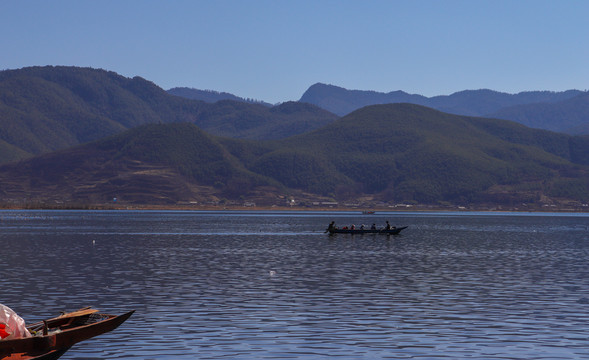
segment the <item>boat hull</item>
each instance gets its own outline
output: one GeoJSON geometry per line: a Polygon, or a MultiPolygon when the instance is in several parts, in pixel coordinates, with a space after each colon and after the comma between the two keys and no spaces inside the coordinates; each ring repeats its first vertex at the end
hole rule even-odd
{"type": "MultiPolygon", "coordinates": [[[[115,329],[130,317],[134,311],[120,315],[97,314],[69,317],[60,317],[52,319],[46,321],[46,325],[47,334],[41,335],[36,335],[31,337],[0,341],[0,360],[50,360],[57,359],[76,343],[80,342],[113,330],[115,329]],[[97,320],[87,323],[92,315],[97,320]]],[[[29,329],[39,329],[40,324],[29,326],[29,329]]]]}
{"type": "Polygon", "coordinates": [[[404,229],[408,226],[404,226],[402,227],[397,227],[389,230],[383,229],[377,230],[379,229],[327,229],[330,234],[373,234],[394,235],[397,235],[404,229]]]}

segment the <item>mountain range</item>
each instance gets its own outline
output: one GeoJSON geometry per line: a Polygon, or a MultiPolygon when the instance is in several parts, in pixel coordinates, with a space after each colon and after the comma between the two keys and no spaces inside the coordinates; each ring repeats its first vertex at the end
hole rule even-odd
{"type": "Polygon", "coordinates": [[[120,204],[157,204],[249,202],[267,206],[282,204],[295,197],[300,204],[343,202],[368,206],[387,206],[400,203],[523,207],[533,209],[555,204],[582,209],[589,200],[589,138],[530,128],[512,121],[452,114],[420,105],[405,103],[366,106],[340,117],[314,105],[300,102],[289,102],[273,106],[224,99],[213,103],[172,95],[147,80],[137,77],[129,79],[108,71],[73,67],[35,67],[0,72],[0,157],[6,163],[0,167],[0,202],[7,206],[75,204],[108,204],[115,200],[120,204]]]}
{"type": "Polygon", "coordinates": [[[47,66],[0,71],[0,163],[13,161],[95,140],[127,130],[139,125],[150,123],[192,122],[212,134],[239,138],[262,139],[275,139],[318,128],[339,117],[313,105],[295,102],[287,102],[274,107],[228,100],[211,103],[174,96],[141,77],[126,78],[113,72],[88,68],[47,66]]]}
{"type": "Polygon", "coordinates": [[[256,104],[260,104],[268,107],[272,107],[273,105],[269,103],[252,99],[248,99],[237,96],[230,93],[224,92],[220,92],[212,90],[203,90],[192,88],[182,87],[170,88],[172,89],[167,90],[168,93],[173,95],[195,100],[199,100],[204,101],[210,103],[214,103],[223,100],[229,100],[249,103],[256,104]]]}
{"type": "Polygon", "coordinates": [[[567,133],[574,135],[589,134],[589,93],[577,90],[570,90],[562,92],[538,91],[532,91],[510,94],[489,90],[467,90],[448,95],[429,97],[398,91],[386,93],[358,90],[349,90],[337,86],[318,83],[313,85],[304,93],[299,101],[316,105],[338,115],[342,116],[365,106],[392,103],[410,103],[430,107],[444,112],[461,115],[488,117],[515,121],[530,127],[538,128],[567,133]]]}

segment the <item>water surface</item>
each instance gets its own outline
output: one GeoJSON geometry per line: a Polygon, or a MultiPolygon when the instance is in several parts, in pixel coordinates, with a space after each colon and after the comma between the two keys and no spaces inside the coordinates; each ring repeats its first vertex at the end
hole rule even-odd
{"type": "Polygon", "coordinates": [[[114,314],[136,309],[134,316],[115,331],[74,346],[63,359],[309,359],[332,357],[344,359],[429,359],[433,358],[518,359],[570,359],[589,358],[588,316],[589,304],[589,217],[581,214],[439,213],[378,213],[370,216],[357,213],[285,212],[61,211],[0,211],[2,257],[0,261],[0,302],[11,307],[30,322],[89,305],[114,314]],[[368,235],[325,235],[324,230],[332,219],[339,225],[383,224],[410,225],[400,236],[368,235]]]}

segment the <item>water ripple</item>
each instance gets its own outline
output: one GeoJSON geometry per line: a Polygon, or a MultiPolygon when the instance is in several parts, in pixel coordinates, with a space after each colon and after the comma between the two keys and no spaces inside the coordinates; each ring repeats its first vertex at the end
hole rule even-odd
{"type": "MultiPolygon", "coordinates": [[[[5,212],[0,215],[5,230],[0,236],[5,248],[12,250],[2,254],[2,302],[16,309],[26,320],[35,321],[62,311],[89,305],[117,313],[136,308],[136,314],[117,330],[74,346],[64,359],[224,359],[312,359],[331,356],[342,359],[430,359],[434,358],[519,359],[576,359],[589,357],[589,342],[585,333],[589,315],[589,237],[586,230],[589,218],[576,216],[449,216],[426,214],[394,214],[396,223],[411,225],[400,237],[323,235],[329,217],[312,213],[293,216],[265,214],[169,212],[5,212]]],[[[333,214],[340,224],[359,222],[357,214],[333,214]]],[[[384,223],[392,215],[368,217],[359,221],[384,223]]]]}

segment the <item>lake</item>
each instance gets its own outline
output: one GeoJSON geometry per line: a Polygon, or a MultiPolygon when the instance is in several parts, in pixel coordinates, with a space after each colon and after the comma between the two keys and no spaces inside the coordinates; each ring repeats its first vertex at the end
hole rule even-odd
{"type": "Polygon", "coordinates": [[[136,313],[117,330],[75,345],[62,359],[313,359],[331,357],[342,359],[589,359],[589,214],[467,213],[378,213],[364,216],[358,212],[337,212],[59,211],[5,211],[0,211],[0,286],[0,302],[14,309],[29,323],[90,305],[108,313],[122,313],[135,308],[136,313]],[[399,236],[371,235],[327,235],[323,232],[332,219],[340,226],[376,223],[380,228],[387,219],[395,226],[410,225],[399,236]]]}

